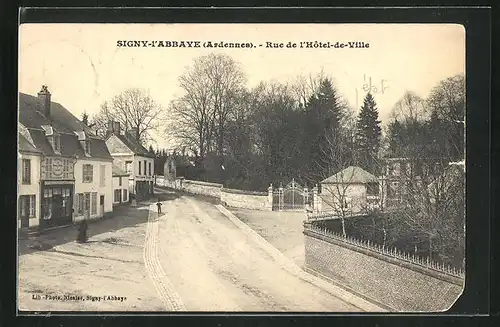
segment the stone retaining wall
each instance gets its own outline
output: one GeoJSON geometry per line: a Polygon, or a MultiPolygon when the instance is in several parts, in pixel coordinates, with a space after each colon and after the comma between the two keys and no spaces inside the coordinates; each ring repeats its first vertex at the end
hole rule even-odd
{"type": "Polygon", "coordinates": [[[343,242],[334,238],[327,237],[306,228],[304,232],[305,236],[305,263],[306,267],[359,294],[400,312],[441,312],[450,308],[463,291],[464,279],[429,270],[395,258],[388,257],[374,251],[343,242]]]}

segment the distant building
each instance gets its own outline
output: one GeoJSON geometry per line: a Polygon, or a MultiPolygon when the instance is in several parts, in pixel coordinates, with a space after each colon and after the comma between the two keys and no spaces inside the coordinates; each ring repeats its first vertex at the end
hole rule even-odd
{"type": "Polygon", "coordinates": [[[403,204],[407,200],[409,195],[432,181],[433,177],[441,174],[449,162],[449,158],[385,158],[382,174],[379,178],[381,186],[381,190],[382,207],[387,208],[394,207],[403,204]]]}
{"type": "Polygon", "coordinates": [[[113,204],[116,205],[129,202],[129,176],[130,174],[126,172],[119,167],[114,164],[112,169],[113,175],[113,204]]]}
{"type": "Polygon", "coordinates": [[[51,95],[47,87],[43,86],[37,97],[21,93],[19,95],[18,153],[20,162],[18,168],[19,228],[35,227],[42,228],[68,224],[82,219],[103,217],[104,213],[112,211],[112,158],[103,139],[98,137],[85,125],[60,104],[51,101],[51,95]]]}
{"type": "Polygon", "coordinates": [[[171,181],[175,180],[177,175],[176,170],[176,161],[174,155],[170,155],[166,158],[164,166],[164,176],[165,180],[169,180],[171,181]]]}
{"type": "Polygon", "coordinates": [[[356,214],[373,207],[378,206],[379,202],[379,180],[373,175],[359,167],[351,166],[321,181],[321,211],[326,212],[332,212],[337,215],[344,214],[356,214]]]}
{"type": "Polygon", "coordinates": [[[129,173],[129,193],[141,198],[146,198],[153,195],[154,175],[154,155],[148,152],[148,151],[135,136],[135,129],[125,132],[121,130],[119,122],[109,121],[106,139],[106,144],[113,158],[115,166],[129,173]]]}

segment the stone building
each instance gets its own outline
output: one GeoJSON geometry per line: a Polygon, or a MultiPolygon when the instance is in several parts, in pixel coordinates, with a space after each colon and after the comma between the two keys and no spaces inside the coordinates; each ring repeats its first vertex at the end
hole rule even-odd
{"type": "Polygon", "coordinates": [[[96,136],[92,131],[61,104],[51,101],[51,94],[46,86],[43,86],[37,97],[22,93],[19,94],[18,152],[19,163],[18,168],[18,192],[19,212],[18,219],[20,228],[45,228],[73,223],[86,217],[91,219],[101,217],[107,212],[112,211],[112,158],[103,139],[96,136]]]}
{"type": "Polygon", "coordinates": [[[321,193],[319,197],[321,199],[320,212],[330,212],[336,215],[348,215],[360,213],[369,208],[378,207],[380,199],[380,189],[379,180],[373,175],[359,167],[349,166],[343,170],[321,181],[321,193]]]}
{"type": "Polygon", "coordinates": [[[113,159],[114,165],[118,168],[130,174],[129,175],[128,182],[130,195],[136,196],[140,199],[148,198],[153,195],[154,177],[154,155],[147,150],[136,137],[136,130],[122,131],[119,122],[111,121],[108,124],[108,129],[106,139],[106,144],[113,159]]]}

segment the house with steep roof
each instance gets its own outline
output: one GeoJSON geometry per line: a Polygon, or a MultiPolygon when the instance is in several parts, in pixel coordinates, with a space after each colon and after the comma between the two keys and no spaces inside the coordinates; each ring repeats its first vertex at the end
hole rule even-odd
{"type": "Polygon", "coordinates": [[[96,136],[92,131],[61,104],[51,101],[51,94],[46,86],[42,86],[41,91],[35,96],[19,93],[18,150],[20,163],[18,167],[19,182],[18,187],[20,228],[34,227],[45,228],[67,224],[87,218],[92,219],[101,217],[107,212],[112,212],[112,158],[103,139],[96,136]]]}
{"type": "Polygon", "coordinates": [[[137,138],[136,130],[122,131],[119,122],[113,121],[109,121],[106,139],[106,144],[113,158],[115,166],[129,173],[129,194],[139,198],[146,198],[154,194],[153,190],[154,184],[154,162],[155,158],[141,143],[137,138]]]}
{"type": "Polygon", "coordinates": [[[336,215],[344,215],[356,214],[370,208],[379,206],[379,181],[377,177],[359,167],[353,166],[349,166],[341,171],[321,181],[321,193],[320,197],[321,201],[320,207],[320,211],[325,212],[331,212],[336,215]]]}
{"type": "Polygon", "coordinates": [[[119,167],[114,164],[112,169],[113,175],[113,204],[116,205],[124,203],[128,203],[129,199],[128,190],[129,192],[129,176],[130,174],[123,170],[119,167]]]}
{"type": "Polygon", "coordinates": [[[20,125],[18,129],[18,186],[17,190],[19,211],[18,216],[18,228],[27,228],[30,226],[39,226],[38,218],[40,217],[40,207],[38,203],[40,200],[40,165],[43,152],[35,147],[27,129],[20,125]]]}

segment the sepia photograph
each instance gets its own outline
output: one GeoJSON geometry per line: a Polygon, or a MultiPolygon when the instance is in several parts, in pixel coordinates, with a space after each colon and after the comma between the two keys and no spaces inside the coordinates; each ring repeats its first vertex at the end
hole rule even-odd
{"type": "Polygon", "coordinates": [[[160,312],[324,312],[446,312],[457,301],[465,288],[466,163],[466,72],[465,29],[461,24],[111,24],[19,24],[17,228],[17,312],[160,312]]]}

